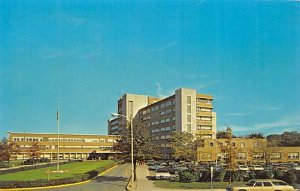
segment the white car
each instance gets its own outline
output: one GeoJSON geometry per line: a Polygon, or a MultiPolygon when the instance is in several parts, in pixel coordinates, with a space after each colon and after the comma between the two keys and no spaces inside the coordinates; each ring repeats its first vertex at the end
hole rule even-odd
{"type": "Polygon", "coordinates": [[[251,171],[252,170],[255,171],[260,171],[265,169],[260,165],[253,165],[249,167],[251,171]]]}
{"type": "Polygon", "coordinates": [[[171,175],[168,171],[167,169],[163,168],[159,169],[157,169],[155,174],[155,178],[158,179],[170,179],[171,175]]]}
{"type": "Polygon", "coordinates": [[[283,181],[274,179],[255,179],[251,180],[245,184],[241,185],[237,185],[230,187],[226,188],[226,191],[294,191],[294,188],[283,181]]]}
{"type": "Polygon", "coordinates": [[[238,165],[237,168],[237,170],[244,171],[250,171],[249,167],[246,165],[238,165]]]}

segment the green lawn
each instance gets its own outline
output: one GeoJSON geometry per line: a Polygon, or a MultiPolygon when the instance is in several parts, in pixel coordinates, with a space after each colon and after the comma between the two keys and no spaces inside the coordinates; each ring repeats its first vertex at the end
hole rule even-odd
{"type": "MultiPolygon", "coordinates": [[[[211,186],[210,182],[194,182],[190,183],[172,182],[164,180],[157,180],[153,182],[156,187],[164,188],[175,189],[210,189],[211,187],[211,186]]],[[[213,182],[213,188],[226,188],[226,187],[228,184],[228,182],[213,182]]]]}
{"type": "MultiPolygon", "coordinates": [[[[111,165],[115,163],[114,161],[86,161],[84,162],[77,162],[61,165],[60,168],[62,170],[66,170],[69,172],[61,173],[49,173],[49,178],[52,179],[56,179],[75,176],[77,174],[81,174],[91,170],[93,170],[97,168],[107,166],[107,165],[111,165]]],[[[56,166],[52,166],[54,167],[50,167],[32,170],[18,172],[16,173],[11,173],[3,175],[0,175],[0,181],[13,180],[21,181],[22,180],[31,180],[44,179],[48,179],[48,175],[47,171],[52,171],[56,170],[56,166]]]]}

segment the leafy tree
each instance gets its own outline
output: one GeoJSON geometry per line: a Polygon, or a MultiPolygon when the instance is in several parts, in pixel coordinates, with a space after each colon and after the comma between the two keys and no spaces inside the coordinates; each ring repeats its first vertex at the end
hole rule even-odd
{"type": "Polygon", "coordinates": [[[170,145],[173,157],[180,160],[189,161],[196,161],[197,154],[197,150],[198,140],[194,140],[194,138],[192,134],[187,132],[180,132],[176,131],[174,132],[173,132],[169,140],[170,140],[170,145]]]}
{"type": "Polygon", "coordinates": [[[8,142],[8,141],[5,137],[1,140],[0,145],[0,161],[7,161],[9,163],[10,160],[19,153],[19,149],[17,144],[16,143],[12,141],[13,142],[8,142]]]}
{"type": "Polygon", "coordinates": [[[246,136],[246,138],[252,138],[250,139],[256,138],[257,139],[261,139],[265,138],[263,134],[264,133],[259,132],[257,133],[252,133],[246,136]]]}
{"type": "Polygon", "coordinates": [[[279,150],[278,148],[273,146],[274,144],[272,142],[268,142],[264,139],[258,139],[257,142],[257,147],[249,151],[252,153],[261,153],[263,157],[263,159],[266,165],[270,163],[272,159],[273,155],[273,153],[275,153],[279,152],[279,150]]]}
{"type": "Polygon", "coordinates": [[[227,135],[225,138],[225,143],[227,143],[221,146],[220,147],[221,152],[225,154],[226,155],[225,160],[224,158],[226,164],[227,164],[226,168],[229,172],[229,183],[231,183],[232,179],[233,172],[235,172],[237,164],[236,157],[237,159],[237,150],[235,146],[234,147],[232,140],[233,142],[232,129],[229,127],[227,127],[227,135]]]}
{"type": "MultiPolygon", "coordinates": [[[[228,137],[228,133],[230,133],[226,130],[227,131],[222,130],[221,131],[217,131],[216,138],[218,139],[223,138],[227,138],[228,137]]],[[[232,136],[232,138],[236,138],[236,136],[232,134],[232,131],[230,136],[232,136]]]]}
{"type": "Polygon", "coordinates": [[[41,149],[39,145],[38,146],[38,142],[31,142],[30,144],[30,148],[28,150],[28,157],[31,158],[37,159],[40,158],[41,153],[41,149]]]}
{"type": "Polygon", "coordinates": [[[272,142],[276,144],[273,146],[289,146],[293,147],[296,146],[300,146],[300,133],[296,131],[287,132],[289,131],[285,132],[280,135],[276,134],[272,134],[268,136],[267,135],[267,140],[272,142]]]}
{"type": "MultiPolygon", "coordinates": [[[[134,177],[136,181],[136,165],[137,161],[142,161],[150,159],[156,159],[161,157],[160,147],[151,142],[151,134],[148,127],[138,121],[133,121],[133,135],[134,139],[133,143],[134,153],[133,157],[134,167],[134,177]]],[[[132,128],[130,123],[127,123],[126,126],[122,132],[119,140],[114,144],[113,149],[113,150],[123,154],[116,155],[116,158],[121,160],[130,161],[131,159],[131,132],[132,128]]]]}

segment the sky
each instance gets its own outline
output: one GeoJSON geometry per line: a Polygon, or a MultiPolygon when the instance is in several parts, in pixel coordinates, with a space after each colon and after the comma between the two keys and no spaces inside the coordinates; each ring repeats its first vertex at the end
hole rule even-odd
{"type": "Polygon", "coordinates": [[[117,101],[122,94],[129,93],[163,97],[173,94],[175,90],[182,87],[196,89],[200,93],[213,95],[214,110],[217,114],[217,129],[224,130],[226,125],[231,126],[235,134],[244,135],[255,132],[261,132],[265,135],[300,129],[300,1],[206,1],[202,0],[188,1],[154,1],[72,0],[0,0],[0,137],[6,136],[7,131],[20,132],[56,133],[56,112],[58,103],[60,108],[60,127],[62,133],[97,134],[107,134],[107,120],[111,118],[110,114],[117,111],[117,101]]]}

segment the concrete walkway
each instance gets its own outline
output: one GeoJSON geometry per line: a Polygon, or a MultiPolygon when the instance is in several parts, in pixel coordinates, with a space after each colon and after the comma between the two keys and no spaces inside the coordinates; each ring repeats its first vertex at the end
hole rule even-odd
{"type": "MultiPolygon", "coordinates": [[[[134,189],[131,190],[136,191],[172,191],[176,190],[177,191],[182,190],[184,189],[172,189],[161,188],[155,187],[152,180],[148,180],[147,177],[152,175],[149,171],[147,166],[137,166],[137,181],[134,183],[136,184],[134,189]]],[[[185,189],[184,190],[189,191],[200,191],[198,190],[205,191],[211,191],[211,189],[185,189]]],[[[227,189],[223,188],[225,189],[213,189],[213,191],[224,191],[227,189]]]]}

